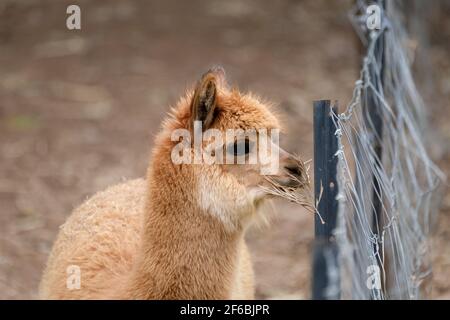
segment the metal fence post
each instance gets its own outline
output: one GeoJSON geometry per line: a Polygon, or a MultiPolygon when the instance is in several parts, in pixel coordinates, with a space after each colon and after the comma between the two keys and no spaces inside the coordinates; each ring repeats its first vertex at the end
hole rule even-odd
{"type": "Polygon", "coordinates": [[[320,100],[314,102],[314,169],[315,199],[316,207],[323,220],[323,222],[317,214],[315,216],[315,237],[313,263],[313,272],[312,295],[313,299],[340,299],[340,286],[338,258],[338,250],[333,234],[336,224],[338,205],[336,198],[338,191],[338,187],[336,179],[337,159],[336,154],[338,146],[337,139],[335,135],[336,128],[331,113],[332,109],[337,114],[337,106],[331,108],[329,100],[320,100]]]}

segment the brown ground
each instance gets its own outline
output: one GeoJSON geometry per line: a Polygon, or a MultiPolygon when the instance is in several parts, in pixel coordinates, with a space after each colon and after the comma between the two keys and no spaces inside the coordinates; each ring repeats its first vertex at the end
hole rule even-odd
{"type": "MultiPolygon", "coordinates": [[[[359,60],[353,31],[346,16],[351,1],[208,1],[162,1],[152,5],[149,1],[76,1],[82,7],[82,31],[70,31],[65,28],[66,6],[74,2],[42,0],[2,0],[0,6],[0,299],[36,298],[38,284],[45,261],[59,227],[74,207],[94,192],[123,180],[144,175],[153,136],[170,104],[209,66],[218,63],[224,66],[231,80],[243,89],[251,90],[279,103],[285,113],[289,132],[282,143],[308,160],[312,155],[312,125],[311,100],[323,98],[337,99],[344,104],[349,100],[354,82],[358,75],[359,60]]],[[[270,228],[254,231],[248,236],[256,270],[257,296],[261,298],[282,297],[309,298],[312,216],[292,205],[277,203],[277,214],[270,228]]],[[[431,40],[430,58],[435,70],[432,117],[433,155],[445,170],[450,171],[450,128],[449,124],[450,74],[449,45],[450,23],[443,12],[436,12],[433,21],[436,29],[431,40]]],[[[450,193],[446,193],[442,207],[438,232],[435,238],[435,297],[450,297],[450,254],[448,248],[450,237],[450,193]]]]}

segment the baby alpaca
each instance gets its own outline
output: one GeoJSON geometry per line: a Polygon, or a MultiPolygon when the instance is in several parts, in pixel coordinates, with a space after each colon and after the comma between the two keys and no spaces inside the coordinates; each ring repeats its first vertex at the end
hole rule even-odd
{"type": "MultiPolygon", "coordinates": [[[[181,99],[164,122],[161,130],[156,137],[146,179],[137,179],[117,185],[95,195],[75,210],[62,227],[50,255],[40,286],[40,297],[44,299],[250,299],[254,297],[254,279],[251,260],[244,238],[246,229],[258,216],[261,203],[272,195],[266,190],[275,180],[279,188],[299,189],[305,175],[300,162],[281,149],[277,149],[279,154],[277,171],[268,178],[261,173],[262,164],[205,164],[173,163],[173,149],[181,141],[173,141],[172,133],[179,128],[194,132],[195,124],[201,124],[203,131],[212,129],[225,134],[226,129],[278,129],[280,124],[270,107],[254,96],[229,89],[222,68],[214,68],[202,76],[194,90],[181,99]],[[70,272],[74,267],[79,271],[80,288],[72,288],[68,282],[70,272]]],[[[245,139],[235,137],[231,154],[235,159],[248,157],[262,147],[246,135],[245,139]]],[[[193,143],[187,139],[189,152],[195,153],[193,143]]],[[[221,151],[230,154],[223,144],[221,151]]]]}

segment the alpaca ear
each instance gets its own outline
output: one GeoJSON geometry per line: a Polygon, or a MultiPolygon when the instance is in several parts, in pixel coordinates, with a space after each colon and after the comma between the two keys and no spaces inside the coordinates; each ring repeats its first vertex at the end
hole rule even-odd
{"type": "Polygon", "coordinates": [[[202,123],[203,130],[208,129],[212,124],[214,120],[215,113],[215,109],[217,105],[217,85],[218,81],[216,72],[213,70],[211,70],[202,76],[201,80],[197,84],[191,104],[191,125],[195,121],[201,121],[202,123]]]}

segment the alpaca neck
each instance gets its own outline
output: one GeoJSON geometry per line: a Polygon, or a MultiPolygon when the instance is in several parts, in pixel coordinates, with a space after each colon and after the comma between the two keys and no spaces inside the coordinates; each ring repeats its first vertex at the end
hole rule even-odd
{"type": "Polygon", "coordinates": [[[149,178],[149,201],[146,209],[141,251],[138,256],[132,277],[130,294],[133,298],[144,299],[225,299],[230,298],[233,287],[238,265],[239,249],[243,242],[243,231],[228,232],[221,220],[200,208],[193,195],[192,186],[183,185],[176,173],[165,170],[159,171],[154,170],[149,178]]]}

